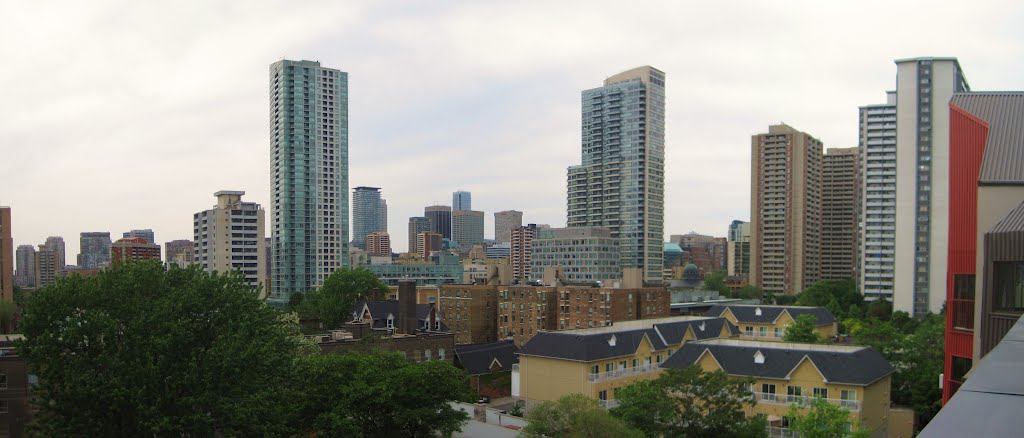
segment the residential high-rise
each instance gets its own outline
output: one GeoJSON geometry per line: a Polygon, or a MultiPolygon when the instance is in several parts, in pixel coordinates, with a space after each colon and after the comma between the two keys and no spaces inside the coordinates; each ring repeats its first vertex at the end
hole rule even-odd
{"type": "Polygon", "coordinates": [[[321,67],[319,62],[283,60],[271,65],[269,74],[271,171],[273,260],[273,289],[268,299],[277,303],[287,303],[293,293],[305,293],[320,285],[332,272],[348,265],[349,224],[348,173],[348,95],[347,72],[321,67]]]}
{"type": "Polygon", "coordinates": [[[620,279],[624,276],[620,265],[621,259],[619,253],[621,246],[608,229],[603,227],[573,227],[569,228],[555,228],[538,230],[537,235],[532,244],[530,279],[539,280],[544,277],[546,269],[553,268],[560,270],[562,279],[568,282],[583,283],[620,279]]]}
{"type": "Polygon", "coordinates": [[[161,246],[149,243],[142,237],[126,237],[112,243],[111,248],[111,264],[115,265],[127,260],[161,260],[161,246]]]}
{"type": "Polygon", "coordinates": [[[165,243],[164,247],[165,257],[165,262],[168,263],[188,264],[193,260],[194,250],[194,245],[192,240],[175,240],[165,243]]]}
{"type": "Polygon", "coordinates": [[[11,207],[0,206],[0,298],[6,301],[13,300],[13,289],[15,281],[14,268],[15,262],[11,220],[11,207]]]}
{"type": "Polygon", "coordinates": [[[452,211],[451,207],[442,205],[426,206],[424,215],[430,222],[430,231],[440,234],[444,239],[452,239],[452,231],[451,227],[452,217],[452,211]]]}
{"type": "Polygon", "coordinates": [[[151,244],[155,244],[155,232],[151,229],[134,229],[127,232],[124,232],[122,238],[129,238],[140,237],[146,240],[147,243],[151,244]]]}
{"type": "Polygon", "coordinates": [[[430,222],[428,218],[424,217],[410,217],[408,224],[408,247],[407,252],[414,253],[418,252],[416,248],[416,243],[418,234],[426,231],[430,231],[430,222]]]}
{"type": "Polygon", "coordinates": [[[528,224],[530,225],[516,227],[511,232],[510,255],[509,254],[512,273],[512,278],[520,280],[528,280],[532,278],[531,272],[532,268],[532,243],[536,239],[538,230],[536,224],[528,224]]]}
{"type": "Polygon", "coordinates": [[[730,276],[748,276],[750,272],[750,222],[741,222],[737,228],[736,233],[730,228],[730,238],[727,245],[728,260],[727,267],[727,274],[730,276]]]}
{"type": "Polygon", "coordinates": [[[381,197],[380,188],[359,186],[353,189],[352,200],[352,241],[355,246],[366,250],[366,237],[371,233],[380,231],[387,232],[387,210],[386,201],[381,197]]]}
{"type": "Polygon", "coordinates": [[[41,288],[49,286],[55,283],[58,279],[62,277],[64,268],[59,264],[59,257],[60,253],[54,248],[46,244],[40,244],[35,254],[34,266],[35,276],[34,284],[37,288],[41,288]]]}
{"type": "Polygon", "coordinates": [[[494,227],[495,231],[494,238],[495,242],[500,243],[504,243],[511,242],[511,236],[512,230],[522,226],[523,213],[515,210],[508,210],[494,213],[494,227]]]}
{"type": "Polygon", "coordinates": [[[750,284],[761,287],[765,292],[793,295],[801,292],[820,278],[821,230],[822,144],[820,140],[784,124],[770,126],[768,133],[752,135],[751,196],[751,231],[750,284]]]}
{"type": "Polygon", "coordinates": [[[472,210],[471,193],[467,191],[457,191],[453,193],[452,209],[453,211],[466,210],[472,210]]]}
{"type": "Polygon", "coordinates": [[[217,202],[213,208],[193,214],[194,232],[193,262],[198,263],[205,271],[225,273],[236,270],[242,273],[247,283],[254,288],[265,287],[265,212],[260,204],[241,201],[245,191],[225,191],[214,192],[217,202]]]}
{"type": "Polygon", "coordinates": [[[390,238],[387,232],[380,231],[376,231],[369,234],[366,239],[366,252],[371,256],[391,256],[391,249],[390,238]]]}
{"type": "Polygon", "coordinates": [[[733,220],[730,224],[728,228],[727,239],[729,241],[737,241],[741,239],[743,231],[743,226],[749,224],[749,222],[740,220],[733,220]]]}
{"type": "Polygon", "coordinates": [[[16,272],[15,277],[17,286],[24,288],[31,288],[36,286],[35,279],[35,248],[31,245],[19,245],[16,250],[16,272]]]}
{"type": "Polygon", "coordinates": [[[857,275],[858,232],[858,210],[860,191],[859,148],[853,148],[829,148],[823,157],[821,204],[821,218],[822,222],[820,278],[824,280],[855,280],[857,275]]]}
{"type": "Polygon", "coordinates": [[[111,237],[109,232],[82,232],[80,235],[80,250],[77,259],[77,263],[80,268],[87,269],[97,269],[106,266],[110,264],[111,250],[111,237]]]}
{"type": "Polygon", "coordinates": [[[464,210],[454,210],[452,213],[452,235],[451,239],[457,242],[462,246],[468,248],[478,244],[484,244],[484,212],[480,211],[464,210]]]}
{"type": "Polygon", "coordinates": [[[893,300],[895,271],[896,196],[896,91],[888,91],[886,104],[863,106],[859,108],[859,148],[861,156],[861,202],[860,217],[861,237],[859,247],[859,282],[862,293],[867,300],[885,299],[889,301],[893,300]]]}
{"type": "Polygon", "coordinates": [[[615,75],[604,80],[604,86],[582,92],[582,163],[568,168],[568,191],[567,226],[572,227],[598,226],[607,227],[620,246],[621,268],[640,268],[645,282],[661,283],[663,267],[665,109],[665,73],[646,65],[615,75]]]}
{"type": "Polygon", "coordinates": [[[895,247],[894,309],[911,312],[915,316],[939,312],[945,300],[945,294],[949,223],[949,101],[954,93],[970,90],[956,58],[914,58],[896,61],[897,68],[896,157],[896,226],[895,247]]]}
{"type": "Polygon", "coordinates": [[[56,259],[58,270],[58,276],[63,278],[66,264],[66,246],[63,238],[59,236],[51,236],[46,239],[45,243],[51,250],[55,252],[56,259]]]}

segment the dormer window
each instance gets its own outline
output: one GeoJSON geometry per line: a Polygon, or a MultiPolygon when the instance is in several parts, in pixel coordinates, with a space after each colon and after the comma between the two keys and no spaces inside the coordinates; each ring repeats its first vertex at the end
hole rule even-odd
{"type": "Polygon", "coordinates": [[[700,331],[705,331],[706,326],[705,322],[702,322],[698,327],[700,331]]]}
{"type": "Polygon", "coordinates": [[[617,340],[615,335],[612,335],[608,340],[608,344],[613,347],[617,344],[616,343],[617,340]]]}
{"type": "Polygon", "coordinates": [[[757,351],[754,356],[754,360],[755,364],[764,364],[765,362],[765,356],[759,351],[757,351]]]}
{"type": "Polygon", "coordinates": [[[760,316],[762,315],[762,311],[760,307],[757,307],[755,310],[755,314],[756,316],[760,316]]]}
{"type": "Polygon", "coordinates": [[[389,315],[386,321],[386,327],[389,329],[394,329],[394,319],[393,315],[389,315]]]}

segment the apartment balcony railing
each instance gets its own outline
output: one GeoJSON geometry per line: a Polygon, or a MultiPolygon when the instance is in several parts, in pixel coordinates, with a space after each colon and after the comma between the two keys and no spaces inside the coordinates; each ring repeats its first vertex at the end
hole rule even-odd
{"type": "Polygon", "coordinates": [[[777,427],[768,427],[768,436],[772,438],[795,438],[800,437],[798,433],[787,428],[777,427]]]}
{"type": "Polygon", "coordinates": [[[782,339],[784,334],[780,333],[778,336],[773,332],[759,333],[761,332],[754,331],[750,332],[744,332],[744,335],[750,337],[768,338],[777,339],[782,339]]]}
{"type": "Polygon", "coordinates": [[[588,382],[595,383],[617,379],[630,376],[655,372],[659,370],[661,362],[657,362],[657,363],[645,364],[636,367],[621,369],[600,373],[592,373],[588,375],[588,382]]]}
{"type": "MultiPolygon", "coordinates": [[[[758,403],[785,405],[796,404],[801,406],[810,404],[815,397],[786,395],[769,393],[753,392],[753,398],[758,403]]],[[[838,399],[818,398],[832,404],[838,405],[852,412],[859,412],[861,408],[860,400],[848,400],[838,399]]]]}
{"type": "Polygon", "coordinates": [[[974,323],[975,301],[967,299],[951,299],[949,311],[952,317],[953,327],[956,329],[973,331],[974,327],[974,323]]]}
{"type": "Polygon", "coordinates": [[[611,399],[613,400],[598,400],[599,405],[603,408],[607,409],[611,409],[616,407],[619,405],[619,401],[615,399],[611,399]]]}

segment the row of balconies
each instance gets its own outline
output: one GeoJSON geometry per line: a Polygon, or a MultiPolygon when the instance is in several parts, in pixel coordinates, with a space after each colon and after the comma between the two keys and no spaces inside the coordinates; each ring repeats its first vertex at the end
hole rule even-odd
{"type": "Polygon", "coordinates": [[[636,367],[620,369],[599,373],[592,373],[588,374],[588,382],[592,383],[596,383],[623,378],[626,377],[657,372],[660,368],[661,362],[655,363],[643,364],[636,367]]]}

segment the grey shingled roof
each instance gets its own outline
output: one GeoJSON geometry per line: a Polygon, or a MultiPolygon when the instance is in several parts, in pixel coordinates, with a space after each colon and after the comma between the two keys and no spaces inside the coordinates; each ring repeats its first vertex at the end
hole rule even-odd
{"type": "Polygon", "coordinates": [[[770,343],[750,341],[746,342],[740,341],[736,345],[694,342],[688,343],[662,364],[662,368],[684,368],[696,364],[698,360],[705,352],[710,353],[726,372],[731,375],[776,379],[784,379],[806,357],[814,364],[828,382],[855,385],[867,385],[892,373],[894,369],[881,354],[869,347],[853,351],[825,351],[798,348],[799,344],[770,343]],[[759,351],[766,357],[763,364],[755,363],[754,356],[759,351]]]}
{"type": "Polygon", "coordinates": [[[512,341],[500,341],[494,343],[461,345],[455,347],[456,365],[464,369],[470,375],[480,375],[490,373],[492,364],[496,359],[501,366],[501,371],[510,371],[513,364],[518,363],[518,350],[512,341]]]}
{"type": "Polygon", "coordinates": [[[704,314],[707,316],[719,317],[727,308],[731,311],[739,323],[753,323],[768,324],[773,323],[784,310],[788,312],[793,319],[805,314],[813,316],[816,321],[816,325],[821,325],[830,324],[835,322],[835,318],[827,308],[820,307],[782,306],[759,305],[714,305],[704,314]],[[757,315],[757,309],[761,309],[761,315],[757,315]]]}
{"type": "MultiPolygon", "coordinates": [[[[400,325],[398,300],[361,301],[354,302],[352,314],[359,314],[363,311],[364,304],[368,307],[373,320],[372,328],[377,329],[387,329],[387,316],[391,313],[394,317],[394,324],[396,329],[403,329],[400,325]]],[[[431,304],[417,304],[416,308],[417,318],[421,325],[429,318],[431,308],[431,304]]],[[[448,328],[442,319],[441,326],[441,331],[448,331],[448,328]]]]}
{"type": "Polygon", "coordinates": [[[549,332],[539,332],[521,348],[519,353],[523,355],[547,357],[586,362],[630,355],[634,354],[645,336],[649,339],[655,350],[661,350],[680,343],[685,335],[687,328],[691,327],[698,340],[718,338],[724,325],[729,326],[730,333],[735,334],[739,331],[722,318],[706,318],[697,320],[685,320],[655,324],[650,328],[616,331],[605,331],[597,333],[582,333],[577,331],[549,332]],[[615,346],[611,345],[608,340],[615,335],[615,346]],[[699,329],[703,324],[704,330],[699,329]]]}
{"type": "Polygon", "coordinates": [[[985,121],[990,126],[979,176],[979,185],[1024,185],[1024,91],[1012,91],[1010,92],[973,92],[957,93],[951,98],[950,103],[985,121]]]}

